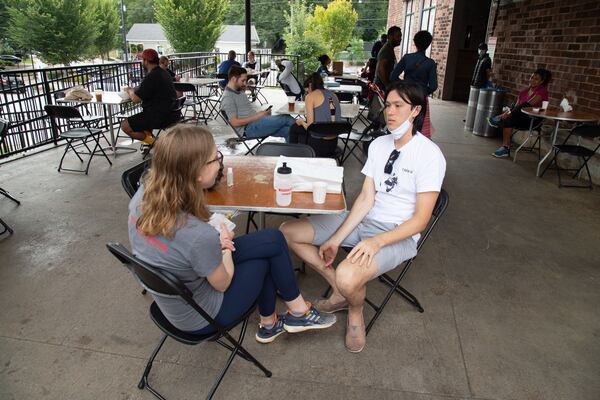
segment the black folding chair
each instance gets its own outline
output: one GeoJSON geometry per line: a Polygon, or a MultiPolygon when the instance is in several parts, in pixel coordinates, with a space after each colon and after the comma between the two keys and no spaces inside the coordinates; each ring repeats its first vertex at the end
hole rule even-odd
{"type": "MultiPolygon", "coordinates": [[[[385,307],[394,293],[398,294],[415,307],[420,313],[425,312],[417,298],[400,284],[401,281],[405,276],[411,266],[418,255],[410,259],[406,260],[396,268],[403,266],[398,276],[394,279],[387,273],[383,274],[378,278],[380,282],[386,284],[389,288],[384,299],[380,304],[376,304],[366,297],[364,301],[375,310],[375,314],[368,323],[366,329],[366,335],[370,330],[383,311],[385,307]]],[[[447,208],[449,201],[448,193],[443,189],[441,189],[429,223],[427,227],[422,234],[417,245],[417,251],[420,251],[428,238],[447,208]]],[[[324,297],[328,297],[331,287],[329,287],[324,294],[324,297]]],[[[351,252],[352,248],[348,247],[343,248],[347,253],[351,252]]]]}
{"type": "Polygon", "coordinates": [[[111,145],[101,129],[91,128],[88,122],[85,121],[77,108],[69,106],[47,105],[44,108],[51,119],[55,121],[61,119],[67,121],[67,129],[59,133],[61,137],[65,139],[66,143],[65,150],[61,158],[58,169],[59,173],[62,170],[77,172],[84,172],[87,176],[92,158],[97,155],[102,154],[111,166],[112,163],[100,144],[100,139],[103,138],[109,147],[111,145]],[[85,154],[90,155],[85,170],[62,168],[62,164],[69,149],[72,150],[80,161],[84,162],[80,155],[85,154]],[[87,150],[87,152],[78,152],[72,143],[80,140],[82,144],[87,150]],[[87,142],[91,138],[95,143],[93,152],[89,147],[87,142]],[[74,120],[80,127],[70,127],[74,120]]]}
{"type": "Polygon", "coordinates": [[[237,137],[236,139],[238,143],[243,143],[247,150],[244,155],[254,154],[254,151],[268,136],[253,138],[248,138],[245,134],[245,127],[240,127],[241,132],[236,128],[232,125],[227,114],[225,110],[221,110],[220,112],[223,119],[226,123],[235,133],[237,137]],[[253,147],[248,146],[247,142],[252,140],[256,140],[258,142],[252,146],[253,147]]]}
{"type": "MultiPolygon", "coordinates": [[[[5,139],[8,133],[9,127],[9,123],[7,120],[0,118],[0,149],[4,145],[5,139]]],[[[15,198],[3,188],[0,187],[0,194],[8,198],[14,202],[18,205],[21,205],[20,201],[15,198]]],[[[8,231],[10,235],[14,232],[11,227],[7,224],[0,218],[0,225],[4,228],[0,233],[1,236],[8,231]]]]}
{"type": "Polygon", "coordinates": [[[150,166],[151,161],[152,160],[148,159],[124,171],[121,178],[121,182],[123,187],[129,198],[132,198],[138,189],[140,185],[141,179],[144,174],[150,166]]]}
{"type": "Polygon", "coordinates": [[[250,87],[252,97],[252,101],[258,100],[261,105],[268,103],[268,101],[264,95],[260,92],[265,88],[264,82],[265,83],[271,71],[264,71],[259,74],[256,85],[250,87]]]}
{"type": "Polygon", "coordinates": [[[183,112],[183,116],[182,123],[190,120],[185,117],[189,109],[192,108],[193,112],[193,117],[198,123],[200,119],[203,119],[206,124],[209,119],[203,109],[204,100],[200,97],[198,95],[196,87],[194,84],[186,83],[174,82],[174,87],[176,91],[181,92],[186,96],[183,106],[185,109],[183,112]]]}
{"type": "MultiPolygon", "coordinates": [[[[97,128],[100,123],[104,118],[103,116],[95,115],[90,112],[89,108],[89,104],[84,104],[82,108],[85,110],[85,114],[82,114],[81,118],[85,121],[91,126],[97,128]]],[[[64,91],[56,91],[54,95],[55,100],[63,99],[66,95],[64,91]]],[[[77,125],[80,121],[76,118],[68,122],[70,122],[77,125]]]]}
{"type": "MultiPolygon", "coordinates": [[[[314,122],[307,127],[307,141],[309,135],[313,141],[324,140],[334,140],[337,142],[337,138],[342,135],[346,135],[352,133],[352,127],[350,123],[346,121],[342,121],[338,122],[314,122]],[[335,137],[335,139],[330,138],[335,137]]],[[[317,151],[317,156],[322,157],[335,158],[339,166],[342,165],[344,152],[341,148],[336,146],[333,152],[329,154],[324,154],[317,151]]]]}
{"type": "Polygon", "coordinates": [[[212,398],[236,355],[252,363],[262,371],[267,377],[271,377],[272,373],[250,354],[242,345],[246,331],[249,317],[256,308],[256,304],[252,305],[238,320],[228,326],[222,326],[213,319],[193,298],[193,294],[183,282],[167,271],[161,270],[146,263],[136,258],[122,245],[118,243],[108,243],[107,247],[111,253],[129,269],[137,279],[150,293],[166,296],[178,296],[205,319],[214,329],[214,333],[200,335],[182,331],[173,326],[164,315],[154,301],[150,307],[150,317],[157,326],[164,334],[148,360],[147,364],[138,386],[140,390],[147,389],[156,397],[162,400],[166,399],[159,392],[150,385],[148,378],[154,360],[168,337],[187,345],[194,345],[211,341],[216,343],[231,351],[230,355],[208,394],[207,399],[212,398]],[[230,331],[241,324],[240,333],[237,340],[231,336],[230,331]]]}
{"type": "MultiPolygon", "coordinates": [[[[528,135],[524,141],[518,147],[515,151],[514,154],[513,162],[516,162],[518,153],[520,152],[532,152],[537,150],[538,156],[538,161],[541,157],[541,148],[542,126],[544,122],[544,118],[531,118],[529,130],[528,135]],[[532,138],[536,138],[531,146],[526,146],[527,144],[532,138]],[[535,148],[537,143],[537,149],[535,148]]],[[[513,128],[511,135],[511,143],[513,142],[513,138],[516,133],[523,129],[513,128]]]]}
{"type": "Polygon", "coordinates": [[[580,125],[570,130],[569,134],[565,139],[562,144],[553,145],[554,152],[553,157],[540,176],[543,176],[546,171],[554,165],[557,171],[559,188],[562,187],[586,188],[593,189],[593,184],[588,166],[588,162],[594,155],[600,147],[600,142],[593,150],[581,144],[581,139],[588,139],[591,141],[600,137],[600,125],[580,125]],[[575,171],[571,178],[575,179],[584,168],[588,176],[587,185],[563,185],[561,179],[561,170],[566,171],[575,171]],[[577,168],[561,168],[558,163],[558,155],[562,153],[577,157],[581,165],[577,168]],[[577,136],[578,138],[576,145],[567,144],[571,136],[577,136]]]}

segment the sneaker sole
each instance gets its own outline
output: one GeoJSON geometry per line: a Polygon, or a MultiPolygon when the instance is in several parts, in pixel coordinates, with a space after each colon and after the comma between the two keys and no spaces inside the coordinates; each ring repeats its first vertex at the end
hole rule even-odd
{"type": "Polygon", "coordinates": [[[284,324],[284,329],[289,333],[297,333],[304,332],[310,330],[314,330],[325,329],[330,327],[334,325],[336,321],[333,322],[329,324],[320,325],[298,326],[292,326],[284,324]]]}
{"type": "Polygon", "coordinates": [[[285,329],[280,332],[279,333],[268,338],[263,338],[259,337],[256,333],[255,337],[256,341],[263,344],[267,344],[273,342],[277,337],[286,332],[286,330],[285,329]]]}
{"type": "Polygon", "coordinates": [[[509,157],[509,154],[497,155],[494,153],[492,153],[493,156],[497,158],[504,158],[509,157]]]}

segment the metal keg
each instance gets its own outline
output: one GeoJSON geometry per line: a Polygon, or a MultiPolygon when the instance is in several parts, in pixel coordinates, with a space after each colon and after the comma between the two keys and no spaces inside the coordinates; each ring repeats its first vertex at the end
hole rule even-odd
{"type": "Polygon", "coordinates": [[[504,89],[494,88],[495,89],[488,88],[480,89],[477,106],[473,130],[473,134],[478,136],[491,137],[497,136],[499,130],[488,125],[487,121],[489,117],[495,116],[501,113],[502,104],[505,91],[504,89]]]}
{"type": "Polygon", "coordinates": [[[465,121],[465,129],[471,131],[473,130],[476,112],[478,99],[479,95],[479,88],[471,85],[468,102],[468,106],[465,121]]]}

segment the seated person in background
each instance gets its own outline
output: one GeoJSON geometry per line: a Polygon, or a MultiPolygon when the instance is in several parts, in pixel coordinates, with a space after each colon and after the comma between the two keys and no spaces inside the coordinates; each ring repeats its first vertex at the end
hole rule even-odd
{"type": "MultiPolygon", "coordinates": [[[[228,59],[222,62],[218,67],[217,73],[220,74],[227,75],[229,71],[230,67],[234,65],[239,67],[241,65],[235,59],[237,55],[235,51],[231,49],[228,53],[228,59]]],[[[223,88],[227,85],[227,80],[220,80],[219,83],[220,87],[223,88]]]]}
{"type": "Polygon", "coordinates": [[[387,126],[391,134],[379,137],[372,142],[368,151],[368,158],[362,170],[365,177],[362,189],[350,211],[339,215],[322,215],[286,222],[281,227],[290,248],[305,262],[323,276],[332,288],[330,299],[314,302],[315,307],[321,311],[332,312],[348,309],[348,319],[345,342],[349,352],[360,352],[366,344],[365,326],[362,313],[368,282],[416,255],[419,234],[428,225],[442,185],[446,164],[444,157],[438,146],[415,130],[415,121],[424,118],[426,103],[425,93],[420,85],[412,82],[399,81],[391,84],[386,99],[387,126]],[[341,245],[354,248],[334,270],[332,266],[341,245]]]}
{"type": "MultiPolygon", "coordinates": [[[[436,63],[430,58],[426,56],[425,51],[431,44],[432,40],[432,36],[430,32],[424,30],[416,33],[413,39],[417,52],[404,55],[394,68],[390,76],[390,81],[396,81],[400,79],[400,74],[404,73],[404,79],[421,84],[429,97],[438,88],[436,67],[436,63]]],[[[430,110],[428,102],[427,111],[422,126],[417,126],[417,129],[424,135],[430,139],[432,132],[429,114],[430,110]]]]}
{"type": "Polygon", "coordinates": [[[371,58],[366,61],[365,65],[361,70],[360,77],[369,79],[368,80],[368,81],[373,82],[375,76],[377,60],[376,58],[371,58]]]}
{"type": "Polygon", "coordinates": [[[224,90],[221,100],[221,110],[225,111],[229,119],[230,124],[241,133],[245,133],[246,137],[253,138],[271,136],[284,137],[287,143],[289,134],[289,129],[294,123],[294,119],[288,115],[278,115],[272,116],[270,109],[259,111],[248,99],[245,93],[247,81],[247,73],[245,69],[235,65],[230,68],[228,77],[229,77],[228,83],[224,90]]]}
{"type": "Polygon", "coordinates": [[[307,133],[307,128],[314,122],[333,122],[341,120],[341,110],[339,101],[336,95],[330,91],[324,88],[324,83],[321,77],[318,73],[313,73],[304,81],[304,86],[308,94],[305,99],[306,121],[301,118],[297,119],[295,124],[290,129],[289,139],[290,143],[305,143],[311,146],[315,151],[317,157],[333,157],[337,146],[337,136],[322,138],[314,138],[307,133]]]}
{"type": "Polygon", "coordinates": [[[147,74],[139,86],[135,89],[129,88],[124,89],[134,103],[142,103],[142,112],[121,121],[121,129],[129,136],[146,144],[151,144],[155,141],[151,130],[166,127],[176,121],[180,117],[180,113],[173,111],[177,100],[177,95],[173,85],[173,80],[167,71],[159,67],[159,55],[154,49],[145,49],[142,54],[142,65],[147,74]]]}
{"type": "Polygon", "coordinates": [[[530,76],[529,85],[519,92],[517,101],[511,110],[507,111],[500,115],[489,118],[488,123],[490,126],[503,129],[503,142],[501,147],[496,150],[493,155],[498,158],[510,156],[510,148],[512,132],[513,128],[524,130],[528,130],[530,126],[531,121],[530,117],[520,111],[526,107],[540,107],[543,101],[548,101],[549,97],[547,86],[551,79],[551,74],[547,69],[539,68],[530,76]]]}
{"type": "Polygon", "coordinates": [[[292,61],[288,60],[276,60],[275,62],[278,67],[281,71],[277,79],[284,88],[286,95],[291,96],[295,96],[299,101],[304,93],[297,79],[293,73],[293,65],[292,61]]]}
{"type": "Polygon", "coordinates": [[[378,54],[381,49],[385,44],[387,41],[387,34],[382,34],[379,41],[378,39],[374,44],[371,51],[371,57],[377,59],[378,54]]]}
{"type": "MultiPolygon", "coordinates": [[[[217,150],[212,134],[206,129],[178,124],[157,142],[151,168],[129,204],[129,236],[134,255],[157,268],[172,273],[186,284],[201,307],[223,327],[239,319],[257,300],[260,317],[256,338],[259,343],[269,343],[285,331],[293,333],[330,327],[337,321],[334,315],[322,313],[304,299],[298,288],[285,239],[278,230],[264,230],[237,238],[223,225],[218,229],[206,223],[210,217],[203,192],[214,185],[222,160],[222,155],[217,150]],[[275,313],[277,293],[281,296],[288,308],[288,313],[279,315],[275,313]]],[[[196,334],[209,334],[216,330],[203,318],[181,299],[151,294],[168,320],[179,330],[196,334]]]]}
{"type": "Polygon", "coordinates": [[[242,66],[243,67],[247,69],[254,70],[256,70],[257,60],[256,62],[255,54],[253,51],[249,51],[247,55],[247,61],[244,62],[242,66]]]}
{"type": "Polygon", "coordinates": [[[320,63],[320,65],[316,71],[316,73],[320,74],[322,76],[326,75],[328,76],[333,74],[333,71],[329,71],[328,68],[331,63],[332,62],[330,58],[327,54],[323,54],[317,58],[320,63]]]}
{"type": "Polygon", "coordinates": [[[181,78],[175,74],[169,67],[169,60],[167,56],[161,56],[159,60],[159,66],[163,69],[168,72],[171,77],[172,77],[173,81],[178,82],[181,78]]]}

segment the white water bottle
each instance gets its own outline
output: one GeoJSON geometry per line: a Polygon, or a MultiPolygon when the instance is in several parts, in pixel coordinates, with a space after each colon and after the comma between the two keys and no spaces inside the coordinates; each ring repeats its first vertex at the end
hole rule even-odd
{"type": "Polygon", "coordinates": [[[292,195],[292,178],[291,180],[292,169],[288,167],[286,162],[283,162],[283,165],[277,169],[277,177],[276,198],[276,204],[283,207],[291,205],[292,195]]]}

